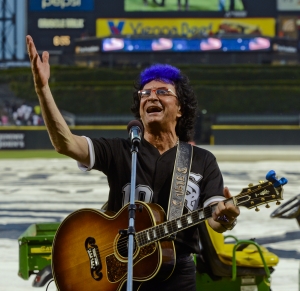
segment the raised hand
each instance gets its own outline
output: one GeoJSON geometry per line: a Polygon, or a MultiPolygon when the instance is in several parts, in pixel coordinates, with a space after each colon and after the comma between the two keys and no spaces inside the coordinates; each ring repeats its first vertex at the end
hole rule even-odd
{"type": "Polygon", "coordinates": [[[48,83],[50,76],[49,53],[45,51],[40,59],[35,46],[32,37],[28,35],[26,39],[28,53],[31,63],[31,67],[35,85],[35,89],[38,97],[42,112],[43,118],[49,134],[52,143],[56,151],[72,158],[78,161],[84,165],[89,166],[90,162],[89,149],[87,141],[84,137],[75,135],[71,132],[61,113],[56,105],[49,86],[48,83]]]}
{"type": "Polygon", "coordinates": [[[31,64],[31,67],[35,85],[36,90],[42,89],[44,86],[48,85],[48,81],[50,77],[49,52],[43,51],[42,58],[40,58],[37,52],[35,45],[31,36],[27,35],[26,37],[27,49],[31,64]]]}

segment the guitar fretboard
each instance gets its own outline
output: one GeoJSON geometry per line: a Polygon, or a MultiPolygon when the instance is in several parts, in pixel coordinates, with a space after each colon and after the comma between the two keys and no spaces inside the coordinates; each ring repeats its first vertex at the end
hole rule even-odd
{"type": "MultiPolygon", "coordinates": [[[[144,230],[136,233],[136,241],[138,246],[141,247],[157,241],[168,237],[178,232],[198,224],[202,222],[211,217],[216,205],[212,205],[186,214],[178,218],[165,222],[153,227],[144,230]]],[[[228,202],[232,202],[232,198],[225,201],[228,202]]]]}

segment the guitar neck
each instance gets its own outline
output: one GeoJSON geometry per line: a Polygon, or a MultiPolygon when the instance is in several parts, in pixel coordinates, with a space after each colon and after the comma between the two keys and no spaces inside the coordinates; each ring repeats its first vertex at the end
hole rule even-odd
{"type": "MultiPolygon", "coordinates": [[[[153,227],[144,230],[136,233],[136,242],[139,247],[141,247],[171,236],[172,235],[178,232],[196,225],[206,220],[211,217],[216,207],[216,204],[209,206],[188,213],[178,218],[165,222],[153,227]]],[[[234,198],[230,198],[224,201],[226,203],[236,204],[234,198]]]]}

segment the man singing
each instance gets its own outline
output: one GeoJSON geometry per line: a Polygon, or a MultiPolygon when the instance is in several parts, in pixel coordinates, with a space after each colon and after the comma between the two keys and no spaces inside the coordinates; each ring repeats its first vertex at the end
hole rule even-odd
{"type": "MultiPolygon", "coordinates": [[[[141,120],[143,127],[143,132],[137,156],[136,181],[136,199],[149,203],[157,203],[168,213],[170,191],[175,159],[179,142],[186,143],[192,140],[197,106],[196,98],[187,78],[179,69],[169,65],[157,64],[143,70],[138,78],[133,95],[132,111],[136,119],[141,120]]],[[[36,92],[38,96],[44,120],[52,143],[56,151],[72,158],[78,162],[80,168],[85,171],[94,169],[103,172],[107,177],[110,189],[108,200],[108,210],[118,212],[129,200],[131,176],[131,143],[130,139],[115,138],[111,139],[100,138],[91,138],[72,134],[56,105],[50,90],[48,82],[50,76],[49,53],[44,51],[40,59],[31,36],[26,36],[27,44],[36,92]]],[[[215,158],[212,153],[193,145],[193,152],[183,212],[186,213],[213,204],[218,205],[209,221],[209,225],[217,232],[223,232],[234,227],[239,210],[235,205],[224,204],[223,199],[231,197],[228,189],[223,190],[223,179],[215,158]]],[[[171,276],[163,282],[153,279],[144,282],[139,290],[177,290],[196,291],[195,266],[191,254],[198,251],[198,228],[194,226],[178,233],[174,239],[176,255],[176,266],[171,276]]]]}

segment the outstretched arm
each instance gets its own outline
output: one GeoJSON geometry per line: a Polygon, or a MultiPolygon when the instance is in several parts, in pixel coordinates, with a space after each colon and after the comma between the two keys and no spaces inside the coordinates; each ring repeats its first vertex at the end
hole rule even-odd
{"type": "Polygon", "coordinates": [[[30,59],[36,94],[37,93],[42,112],[43,118],[48,131],[49,136],[54,147],[57,152],[68,156],[76,160],[85,165],[89,166],[89,154],[88,145],[86,139],[83,137],[72,134],[69,128],[57,107],[51,92],[48,82],[50,77],[49,52],[43,52],[42,57],[39,56],[33,41],[32,36],[26,36],[27,50],[30,59]]]}

